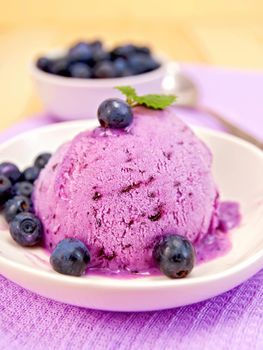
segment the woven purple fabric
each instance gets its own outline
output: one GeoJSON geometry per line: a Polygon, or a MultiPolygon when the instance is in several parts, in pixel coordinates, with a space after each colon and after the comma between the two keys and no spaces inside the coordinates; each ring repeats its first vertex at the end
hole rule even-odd
{"type": "Polygon", "coordinates": [[[1,312],[0,325],[1,332],[0,339],[0,349],[6,349],[19,350],[24,349],[29,350],[64,349],[62,350],[93,349],[113,350],[120,349],[139,349],[160,350],[164,349],[207,350],[262,350],[263,340],[263,270],[252,279],[234,290],[212,299],[190,306],[158,312],[136,313],[115,313],[83,309],[59,303],[40,297],[25,290],[2,278],[0,280],[0,308],[1,312]]]}
{"type": "MultiPolygon", "coordinates": [[[[116,313],[90,310],[67,305],[46,299],[28,291],[0,276],[0,349],[23,350],[74,349],[113,349],[136,349],[218,350],[244,350],[248,349],[263,350],[263,270],[248,281],[231,291],[207,301],[190,306],[158,312],[136,313],[116,313]]],[[[263,73],[250,73],[203,67],[189,66],[184,68],[199,82],[202,92],[202,101],[218,109],[234,120],[238,122],[259,137],[263,138],[263,128],[261,112],[258,107],[261,103],[261,96],[263,89],[263,73]]],[[[16,126],[0,136],[1,141],[24,130],[51,123],[53,120],[43,115],[16,126]]],[[[177,111],[188,121],[195,122],[217,128],[219,127],[206,116],[187,111],[177,111]]]]}

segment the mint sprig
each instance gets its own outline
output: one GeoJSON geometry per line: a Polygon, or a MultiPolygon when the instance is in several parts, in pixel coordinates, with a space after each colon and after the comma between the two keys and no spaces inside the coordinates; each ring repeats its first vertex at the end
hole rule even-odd
{"type": "Polygon", "coordinates": [[[162,110],[171,105],[176,101],[176,96],[172,95],[150,94],[149,94],[138,96],[135,89],[133,87],[129,86],[117,86],[116,89],[119,90],[122,94],[126,96],[126,100],[128,104],[132,107],[138,106],[140,105],[145,106],[148,108],[154,109],[158,110],[158,109],[162,110]]]}

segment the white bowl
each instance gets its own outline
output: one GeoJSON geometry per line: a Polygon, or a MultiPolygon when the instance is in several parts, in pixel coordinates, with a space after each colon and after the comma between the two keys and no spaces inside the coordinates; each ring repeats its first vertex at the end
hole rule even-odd
{"type": "MultiPolygon", "coordinates": [[[[99,104],[105,99],[113,97],[123,97],[120,92],[113,88],[117,86],[132,85],[140,94],[149,93],[157,93],[161,91],[161,85],[165,72],[165,60],[158,57],[161,64],[160,68],[153,71],[135,76],[117,78],[99,79],[82,79],[63,77],[47,73],[39,69],[36,65],[36,61],[31,62],[30,69],[31,74],[36,86],[39,95],[44,105],[45,110],[50,114],[60,120],[71,120],[92,118],[96,117],[99,104]]],[[[57,50],[45,56],[52,58],[60,57],[63,51],[57,50]]]]}
{"type": "MultiPolygon", "coordinates": [[[[0,217],[0,273],[22,286],[41,295],[63,302],[80,306],[98,309],[120,311],[140,311],[165,309],[197,302],[220,294],[238,285],[263,268],[263,184],[262,180],[263,168],[263,153],[254,146],[237,138],[213,131],[197,128],[195,133],[206,142],[211,149],[214,157],[213,172],[223,199],[237,200],[240,204],[242,211],[242,222],[239,228],[234,230],[231,237],[233,245],[232,250],[225,256],[195,267],[190,276],[181,280],[171,280],[163,276],[136,278],[111,278],[103,276],[87,275],[79,278],[61,275],[53,271],[49,263],[49,257],[43,248],[23,248],[17,245],[11,238],[3,218],[0,217]]],[[[58,124],[30,131],[0,145],[0,161],[11,160],[17,163],[22,167],[29,165],[37,154],[42,151],[53,151],[62,143],[70,139],[79,132],[97,125],[97,121],[87,121],[58,124]]]]}

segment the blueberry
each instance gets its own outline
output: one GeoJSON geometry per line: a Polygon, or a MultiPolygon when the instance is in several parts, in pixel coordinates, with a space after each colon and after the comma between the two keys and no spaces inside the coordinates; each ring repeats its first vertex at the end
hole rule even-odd
{"type": "Polygon", "coordinates": [[[17,166],[15,164],[8,162],[4,162],[0,164],[0,175],[4,175],[5,176],[13,183],[17,182],[20,178],[21,177],[21,173],[17,166]]]}
{"type": "Polygon", "coordinates": [[[23,196],[28,197],[30,198],[33,192],[34,188],[32,184],[33,183],[31,183],[27,181],[21,181],[23,182],[18,182],[12,187],[12,191],[11,191],[13,196],[23,196]]]}
{"type": "Polygon", "coordinates": [[[71,64],[73,65],[69,68],[70,76],[76,78],[90,78],[91,76],[91,69],[87,64],[83,63],[80,62],[80,63],[71,64]]]}
{"type": "Polygon", "coordinates": [[[110,57],[111,58],[109,53],[102,49],[94,49],[93,52],[93,64],[95,64],[101,61],[110,61],[110,57]]]}
{"type": "Polygon", "coordinates": [[[90,261],[90,253],[88,249],[84,243],[77,239],[67,238],[58,243],[50,258],[50,262],[54,270],[62,274],[76,276],[81,276],[85,271],[90,261]]]}
{"type": "Polygon", "coordinates": [[[10,180],[5,176],[4,175],[0,175],[0,208],[3,206],[10,196],[11,194],[12,184],[10,180]]]}
{"type": "Polygon", "coordinates": [[[89,44],[89,43],[85,41],[81,40],[76,42],[72,45],[71,45],[68,51],[70,53],[81,48],[85,48],[90,45],[89,44]]]}
{"type": "Polygon", "coordinates": [[[93,54],[93,50],[88,43],[84,42],[80,42],[71,47],[70,50],[68,52],[68,57],[71,63],[73,63],[80,62],[89,64],[92,62],[93,58],[92,59],[93,54]]]}
{"type": "Polygon", "coordinates": [[[28,212],[32,210],[32,203],[29,198],[28,198],[24,196],[15,196],[7,201],[5,204],[4,209],[4,215],[7,222],[9,222],[13,220],[16,215],[22,212],[28,212]]]}
{"type": "Polygon", "coordinates": [[[126,127],[131,124],[133,119],[133,115],[131,107],[127,103],[120,99],[114,98],[116,99],[107,99],[101,103],[98,109],[98,118],[101,126],[107,128],[107,127],[112,128],[121,129],[126,127]]]}
{"type": "Polygon", "coordinates": [[[94,78],[112,78],[116,76],[115,68],[113,62],[107,61],[103,61],[97,63],[94,68],[93,73],[94,78]]]}
{"type": "Polygon", "coordinates": [[[46,72],[49,72],[50,70],[51,60],[49,58],[45,57],[41,57],[37,60],[36,64],[38,68],[46,72]]]}
{"type": "Polygon", "coordinates": [[[22,212],[15,216],[13,220],[10,223],[10,233],[12,237],[19,245],[24,246],[30,247],[35,245],[41,241],[43,230],[42,225],[40,221],[36,216],[31,213],[26,212],[22,212]]]}
{"type": "Polygon", "coordinates": [[[132,55],[129,59],[129,65],[134,75],[145,73],[151,71],[160,67],[160,65],[155,59],[150,56],[146,54],[140,53],[132,55]]]}
{"type": "Polygon", "coordinates": [[[62,57],[57,59],[56,59],[51,62],[49,72],[55,75],[59,75],[61,76],[68,77],[69,75],[70,60],[66,57],[62,57]]]}
{"type": "Polygon", "coordinates": [[[34,181],[38,178],[41,169],[37,168],[39,167],[33,166],[25,169],[23,173],[23,178],[24,180],[29,182],[34,183],[34,181]]]}
{"type": "Polygon", "coordinates": [[[46,165],[51,157],[51,153],[43,153],[36,157],[36,158],[34,162],[34,166],[35,166],[40,169],[43,169],[46,165]]]}
{"type": "Polygon", "coordinates": [[[136,48],[136,52],[139,53],[148,54],[146,55],[151,55],[151,51],[148,47],[144,46],[137,46],[136,48]]]}
{"type": "Polygon", "coordinates": [[[190,241],[183,237],[178,235],[170,235],[160,239],[160,240],[155,246],[153,252],[153,257],[156,263],[159,267],[162,272],[167,276],[171,278],[183,278],[187,276],[192,270],[194,266],[195,258],[195,252],[193,247],[190,241]]]}
{"type": "Polygon", "coordinates": [[[117,58],[121,57],[123,58],[127,58],[131,55],[135,53],[136,53],[136,46],[131,44],[126,44],[128,45],[124,45],[116,47],[111,51],[111,55],[114,59],[117,58]]]}
{"type": "Polygon", "coordinates": [[[90,47],[94,50],[101,49],[103,49],[103,45],[102,41],[98,40],[95,40],[89,43],[90,47]]]}
{"type": "Polygon", "coordinates": [[[132,75],[131,69],[129,67],[126,59],[122,58],[117,58],[114,62],[115,69],[116,75],[116,77],[123,77],[132,75]]]}

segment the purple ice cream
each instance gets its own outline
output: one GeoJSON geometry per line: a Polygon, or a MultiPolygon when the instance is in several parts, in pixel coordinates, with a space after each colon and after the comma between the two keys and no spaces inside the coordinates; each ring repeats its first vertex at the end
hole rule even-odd
{"type": "Polygon", "coordinates": [[[212,156],[209,150],[181,120],[176,117],[172,108],[162,111],[155,111],[137,107],[134,112],[134,121],[128,131],[112,131],[99,128],[93,131],[85,131],[76,136],[72,141],[60,147],[41,174],[35,188],[34,201],[36,213],[42,221],[45,229],[45,245],[51,252],[61,240],[67,237],[78,238],[88,246],[91,253],[91,267],[119,271],[142,272],[151,270],[154,266],[152,250],[157,237],[175,233],[187,237],[200,251],[200,243],[204,238],[213,236],[219,224],[219,199],[218,192],[211,173],[212,156]]]}

